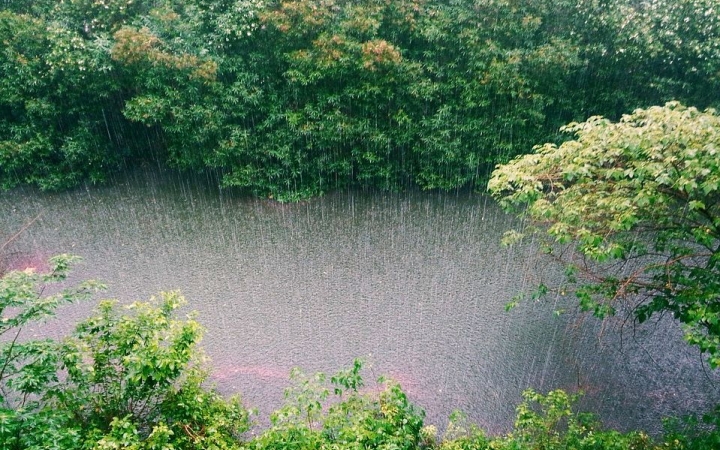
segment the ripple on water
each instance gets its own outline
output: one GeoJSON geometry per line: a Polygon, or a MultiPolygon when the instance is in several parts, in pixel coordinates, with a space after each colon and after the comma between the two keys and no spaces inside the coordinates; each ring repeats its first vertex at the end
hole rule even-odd
{"type": "MultiPolygon", "coordinates": [[[[385,373],[398,380],[415,402],[427,409],[430,422],[443,424],[451,411],[460,408],[488,431],[508,430],[523,388],[586,390],[583,406],[601,413],[605,420],[618,427],[657,429],[659,416],[691,410],[719,398],[716,373],[704,372],[699,357],[682,343],[678,332],[670,323],[624,331],[622,343],[617,332],[606,332],[601,339],[599,325],[591,320],[578,322],[574,316],[554,317],[552,310],[572,304],[525,304],[507,314],[503,307],[514,294],[540,280],[556,277],[558,272],[531,247],[502,248],[498,239],[514,222],[483,195],[417,193],[385,194],[344,191],[299,204],[283,205],[270,201],[239,197],[176,173],[138,172],[119,179],[111,186],[86,188],[60,194],[43,194],[26,188],[0,194],[0,230],[17,229],[41,211],[42,215],[12,246],[12,251],[24,256],[13,265],[39,268],[48,255],[64,252],[80,254],[86,261],[74,271],[74,279],[97,278],[111,286],[108,295],[127,302],[148,297],[162,290],[181,289],[207,330],[203,345],[213,361],[213,378],[224,392],[241,391],[246,401],[266,413],[280,403],[290,368],[300,366],[307,372],[332,371],[350,364],[353,358],[371,355],[370,379],[385,373]]],[[[89,304],[65,309],[68,323],[88,314],[89,304]]]]}

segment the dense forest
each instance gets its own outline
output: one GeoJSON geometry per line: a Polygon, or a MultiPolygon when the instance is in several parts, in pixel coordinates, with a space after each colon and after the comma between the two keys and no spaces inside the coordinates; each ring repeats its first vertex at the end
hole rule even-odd
{"type": "Polygon", "coordinates": [[[613,120],[635,109],[674,100],[703,109],[720,103],[720,14],[715,0],[474,0],[309,0],[287,1],[237,0],[5,0],[0,13],[0,140],[0,185],[6,188],[27,182],[45,189],[60,189],[86,182],[99,182],[118,169],[157,162],[188,170],[217,172],[224,186],[283,201],[305,198],[348,185],[370,186],[394,190],[409,186],[447,190],[467,186],[483,186],[493,166],[530,151],[534,144],[560,141],[559,126],[599,114],[613,120]]]}

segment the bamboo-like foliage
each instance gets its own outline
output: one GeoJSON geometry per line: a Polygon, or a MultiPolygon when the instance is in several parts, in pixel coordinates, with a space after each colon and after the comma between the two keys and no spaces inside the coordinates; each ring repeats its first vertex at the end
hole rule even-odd
{"type": "Polygon", "coordinates": [[[416,185],[424,189],[453,189],[482,183],[492,166],[529,151],[535,143],[562,140],[556,130],[564,123],[597,114],[617,119],[622,112],[675,99],[704,108],[719,103],[720,17],[712,0],[635,2],[628,0],[479,0],[466,2],[430,0],[285,0],[135,0],[72,1],[60,2],[7,2],[0,16],[0,71],[0,184],[6,187],[28,182],[52,190],[86,181],[100,181],[112,170],[153,158],[183,169],[220,171],[223,185],[282,200],[297,200],[351,184],[393,189],[416,185]]]}

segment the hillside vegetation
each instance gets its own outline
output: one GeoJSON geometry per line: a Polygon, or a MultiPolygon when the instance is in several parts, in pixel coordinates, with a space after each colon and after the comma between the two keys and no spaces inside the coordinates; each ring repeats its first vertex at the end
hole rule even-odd
{"type": "Polygon", "coordinates": [[[487,0],[465,1],[429,0],[70,0],[62,1],[14,0],[3,3],[0,15],[0,185],[6,188],[27,182],[45,189],[60,189],[86,182],[99,182],[118,169],[153,161],[189,170],[214,170],[224,186],[283,201],[305,198],[348,185],[372,186],[392,190],[414,185],[424,189],[452,189],[483,185],[494,165],[531,150],[533,144],[563,140],[557,130],[563,124],[599,114],[613,120],[634,109],[676,100],[702,109],[720,103],[720,11],[715,0],[487,0]]]}

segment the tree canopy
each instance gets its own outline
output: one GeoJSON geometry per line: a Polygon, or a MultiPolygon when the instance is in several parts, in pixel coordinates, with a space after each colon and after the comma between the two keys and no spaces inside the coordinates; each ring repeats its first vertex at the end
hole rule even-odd
{"type": "Polygon", "coordinates": [[[56,190],[87,182],[101,182],[117,169],[158,162],[187,170],[217,171],[223,186],[278,200],[295,200],[350,185],[397,189],[413,185],[425,189],[452,189],[483,184],[492,167],[530,149],[537,142],[559,142],[558,126],[596,113],[614,120],[634,108],[676,100],[703,108],[720,104],[720,17],[715,0],[485,0],[463,1],[415,0],[191,0],[4,1],[0,15],[0,185],[5,188],[25,183],[56,190]]]}
{"type": "Polygon", "coordinates": [[[489,182],[489,190],[507,209],[521,212],[533,226],[528,231],[550,237],[547,250],[567,264],[567,285],[556,287],[564,292],[574,290],[582,308],[602,317],[626,307],[640,323],[656,314],[670,313],[684,325],[686,339],[706,354],[712,367],[720,366],[720,173],[720,118],[712,108],[704,112],[673,102],[661,107],[639,109],[615,122],[596,116],[584,122],[568,124],[563,130],[574,135],[574,139],[558,145],[548,144],[536,147],[534,153],[519,157],[497,168],[489,182]]]}

